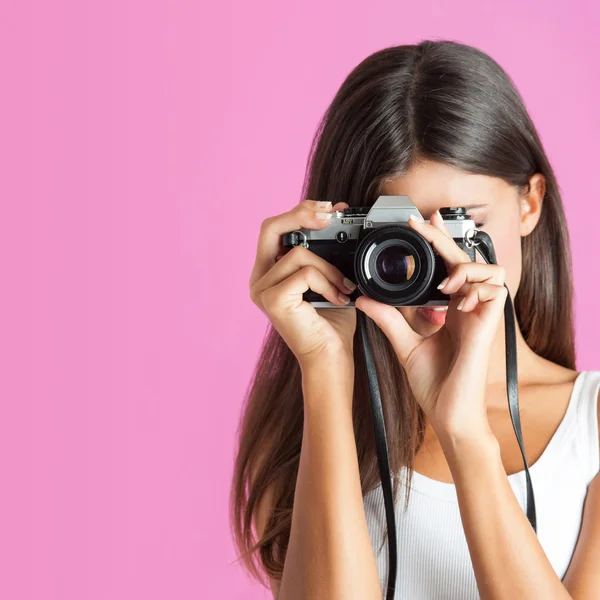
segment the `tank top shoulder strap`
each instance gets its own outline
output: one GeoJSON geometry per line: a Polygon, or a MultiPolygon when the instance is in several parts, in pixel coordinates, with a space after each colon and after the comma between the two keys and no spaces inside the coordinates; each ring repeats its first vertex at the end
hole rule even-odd
{"type": "Polygon", "coordinates": [[[574,416],[577,420],[577,431],[583,454],[587,460],[590,470],[588,474],[590,480],[600,471],[600,439],[598,421],[598,401],[600,390],[600,371],[596,370],[584,371],[581,376],[583,380],[574,400],[577,408],[574,416]]]}

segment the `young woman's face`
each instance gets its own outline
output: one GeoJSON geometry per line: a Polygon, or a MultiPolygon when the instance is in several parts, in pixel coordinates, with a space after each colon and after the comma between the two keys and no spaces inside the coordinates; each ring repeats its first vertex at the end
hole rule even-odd
{"type": "MultiPolygon", "coordinates": [[[[435,162],[424,162],[399,178],[386,180],[380,194],[385,195],[407,195],[419,210],[424,219],[428,220],[437,209],[444,207],[470,207],[467,211],[478,228],[486,232],[492,239],[498,263],[506,268],[506,282],[513,300],[517,292],[521,275],[521,237],[528,234],[535,226],[539,217],[543,187],[539,189],[537,185],[542,175],[537,173],[531,181],[535,193],[520,197],[517,188],[498,178],[467,173],[456,168],[435,162]]],[[[444,324],[446,311],[438,312],[417,307],[397,307],[412,328],[422,335],[432,335],[444,324]]],[[[486,262],[476,251],[476,262],[486,262]]]]}

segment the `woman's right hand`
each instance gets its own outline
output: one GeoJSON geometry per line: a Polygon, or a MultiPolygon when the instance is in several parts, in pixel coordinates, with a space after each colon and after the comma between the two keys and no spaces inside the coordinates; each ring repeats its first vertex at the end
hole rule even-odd
{"type": "Polygon", "coordinates": [[[333,265],[306,248],[298,246],[286,252],[281,243],[281,235],[301,228],[314,229],[325,229],[330,221],[319,219],[317,213],[330,213],[334,210],[341,210],[349,205],[341,202],[334,205],[306,199],[289,211],[282,214],[266,218],[261,226],[255,263],[249,282],[251,299],[266,315],[298,360],[301,366],[314,359],[336,357],[340,352],[352,355],[354,333],[356,326],[356,310],[352,307],[341,310],[334,308],[315,309],[309,302],[303,300],[303,293],[309,289],[321,295],[328,301],[339,306],[347,304],[347,294],[353,291],[344,284],[344,275],[333,265]]]}

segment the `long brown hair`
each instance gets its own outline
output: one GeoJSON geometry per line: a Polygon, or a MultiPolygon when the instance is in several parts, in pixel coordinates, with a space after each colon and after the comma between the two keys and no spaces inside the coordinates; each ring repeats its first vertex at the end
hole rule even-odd
{"type": "MultiPolygon", "coordinates": [[[[528,236],[521,238],[523,267],[518,291],[514,300],[515,313],[525,341],[537,355],[574,370],[575,366],[570,245],[559,188],[535,127],[512,80],[492,58],[476,48],[451,41],[424,41],[416,45],[402,45],[379,50],[362,61],[346,78],[318,126],[308,161],[301,198],[347,203],[351,206],[373,205],[385,179],[407,172],[418,158],[437,161],[474,173],[498,177],[520,189],[527,187],[529,178],[538,171],[545,176],[546,190],[539,222],[528,236]]],[[[265,583],[264,574],[280,580],[290,533],[294,493],[299,464],[303,423],[303,402],[299,364],[279,334],[269,325],[242,412],[230,503],[232,533],[243,563],[252,575],[265,583]],[[272,508],[262,538],[257,541],[254,526],[255,509],[268,487],[272,490],[272,508]]],[[[395,474],[404,465],[411,478],[415,455],[423,442],[424,416],[412,394],[404,373],[386,336],[368,319],[369,340],[377,367],[388,437],[390,467],[395,474]]],[[[363,495],[377,486],[379,481],[360,327],[355,332],[355,381],[353,403],[354,428],[363,495]]],[[[398,479],[394,477],[394,492],[398,493],[398,479]]]]}

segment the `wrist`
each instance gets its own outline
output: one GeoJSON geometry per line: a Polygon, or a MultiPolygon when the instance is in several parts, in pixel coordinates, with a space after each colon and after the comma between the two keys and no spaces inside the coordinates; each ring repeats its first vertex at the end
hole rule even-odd
{"type": "Polygon", "coordinates": [[[343,406],[351,411],[354,387],[354,364],[353,357],[341,353],[337,358],[331,357],[327,359],[304,361],[301,364],[302,386],[305,409],[315,407],[319,410],[329,407],[343,406]]]}
{"type": "Polygon", "coordinates": [[[320,351],[317,353],[301,356],[298,360],[303,377],[307,373],[313,373],[321,371],[327,372],[336,369],[351,370],[353,375],[354,369],[354,357],[352,348],[339,348],[337,349],[329,349],[320,351]]]}
{"type": "Polygon", "coordinates": [[[489,427],[473,432],[462,431],[460,432],[452,431],[454,432],[446,431],[438,436],[449,466],[452,472],[460,471],[464,467],[469,467],[475,461],[481,461],[486,462],[500,456],[500,444],[489,427]]]}

